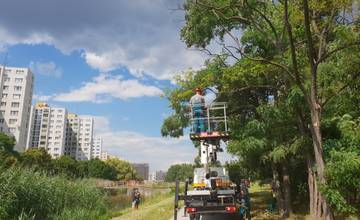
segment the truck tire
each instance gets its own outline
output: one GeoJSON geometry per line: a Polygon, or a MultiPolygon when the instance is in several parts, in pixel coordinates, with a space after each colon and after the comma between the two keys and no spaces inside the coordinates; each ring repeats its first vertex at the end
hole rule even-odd
{"type": "Polygon", "coordinates": [[[200,216],[201,218],[200,214],[196,214],[195,219],[196,220],[200,220],[200,216]]]}
{"type": "Polygon", "coordinates": [[[239,216],[239,220],[244,220],[244,217],[241,213],[239,216]]]}

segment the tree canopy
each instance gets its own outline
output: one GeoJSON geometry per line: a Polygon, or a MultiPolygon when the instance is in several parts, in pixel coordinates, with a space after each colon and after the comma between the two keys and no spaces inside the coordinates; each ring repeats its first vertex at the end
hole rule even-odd
{"type": "Polygon", "coordinates": [[[272,179],[280,213],[284,218],[292,212],[291,204],[300,196],[307,197],[310,215],[314,217],[323,216],[327,219],[359,213],[359,196],[354,187],[359,185],[358,178],[352,174],[360,172],[356,159],[360,146],[357,141],[357,134],[354,130],[358,124],[360,112],[359,108],[360,94],[359,54],[360,44],[358,1],[346,0],[327,0],[321,1],[309,0],[287,1],[229,0],[188,0],[184,2],[185,22],[180,34],[186,45],[203,51],[210,55],[204,69],[197,71],[190,71],[175,78],[178,87],[168,91],[166,95],[175,113],[165,120],[161,131],[164,136],[181,136],[190,122],[187,117],[189,110],[184,103],[188,101],[195,87],[217,86],[219,93],[218,101],[228,101],[229,125],[232,131],[228,151],[238,157],[238,162],[245,173],[251,174],[259,179],[272,179]],[[213,43],[218,43],[222,48],[220,54],[210,50],[213,43]],[[353,161],[343,161],[346,155],[353,161]],[[341,182],[345,187],[338,187],[341,182]]]}

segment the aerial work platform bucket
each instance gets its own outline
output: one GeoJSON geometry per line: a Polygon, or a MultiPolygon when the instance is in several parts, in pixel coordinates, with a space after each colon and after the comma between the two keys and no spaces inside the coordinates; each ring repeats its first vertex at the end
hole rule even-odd
{"type": "Polygon", "coordinates": [[[191,113],[191,122],[190,139],[194,141],[195,140],[212,140],[210,139],[218,140],[222,140],[220,139],[227,140],[229,137],[229,133],[227,117],[226,113],[227,103],[225,102],[214,102],[208,105],[204,104],[193,106],[190,105],[191,113]]]}

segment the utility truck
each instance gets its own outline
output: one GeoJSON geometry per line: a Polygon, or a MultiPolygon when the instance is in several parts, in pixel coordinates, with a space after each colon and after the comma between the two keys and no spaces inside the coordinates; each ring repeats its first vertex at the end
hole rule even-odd
{"type": "Polygon", "coordinates": [[[202,103],[201,112],[194,113],[191,105],[190,108],[190,120],[191,124],[190,139],[200,144],[200,157],[203,167],[194,169],[194,173],[193,177],[189,177],[185,183],[185,187],[184,192],[179,193],[179,181],[176,182],[174,216],[174,220],[177,220],[177,213],[179,205],[179,200],[184,200],[184,215],[188,215],[190,220],[199,220],[201,216],[217,214],[226,215],[237,215],[238,219],[242,219],[246,216],[250,220],[250,203],[248,197],[246,203],[242,197],[247,196],[247,187],[237,185],[231,182],[227,171],[225,167],[217,167],[212,165],[217,164],[217,153],[222,152],[221,143],[226,144],[229,138],[230,132],[228,128],[226,112],[227,103],[221,102],[215,102],[214,98],[213,100],[202,103]]]}

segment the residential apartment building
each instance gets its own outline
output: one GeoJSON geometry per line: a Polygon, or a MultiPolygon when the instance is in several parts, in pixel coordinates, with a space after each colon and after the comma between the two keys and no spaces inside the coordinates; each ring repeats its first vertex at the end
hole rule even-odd
{"type": "Polygon", "coordinates": [[[66,118],[67,112],[65,108],[52,108],[45,103],[40,102],[31,108],[30,127],[28,133],[26,149],[37,148],[45,148],[48,152],[53,158],[58,158],[64,154],[65,148],[66,126],[66,118]]]}
{"type": "Polygon", "coordinates": [[[100,156],[100,160],[105,161],[109,159],[110,159],[110,157],[106,151],[102,151],[100,156]]]}
{"type": "Polygon", "coordinates": [[[69,113],[67,116],[67,123],[65,147],[65,155],[68,155],[77,160],[90,160],[91,158],[93,139],[93,118],[84,116],[79,116],[75,114],[69,113]]]}
{"type": "Polygon", "coordinates": [[[160,170],[153,173],[153,180],[156,181],[163,181],[165,180],[166,172],[160,170]]]}
{"type": "Polygon", "coordinates": [[[101,158],[102,148],[102,138],[98,137],[94,137],[93,141],[92,150],[92,154],[91,158],[99,158],[99,159],[101,158]]]}
{"type": "Polygon", "coordinates": [[[147,163],[134,163],[130,165],[136,170],[137,176],[143,179],[144,180],[149,180],[149,164],[147,163]]]}
{"type": "Polygon", "coordinates": [[[6,133],[15,137],[16,141],[15,150],[20,151],[25,151],[27,140],[27,135],[29,127],[29,123],[32,100],[34,76],[29,68],[4,67],[0,67],[0,99],[1,97],[0,106],[0,131],[6,133]]]}

